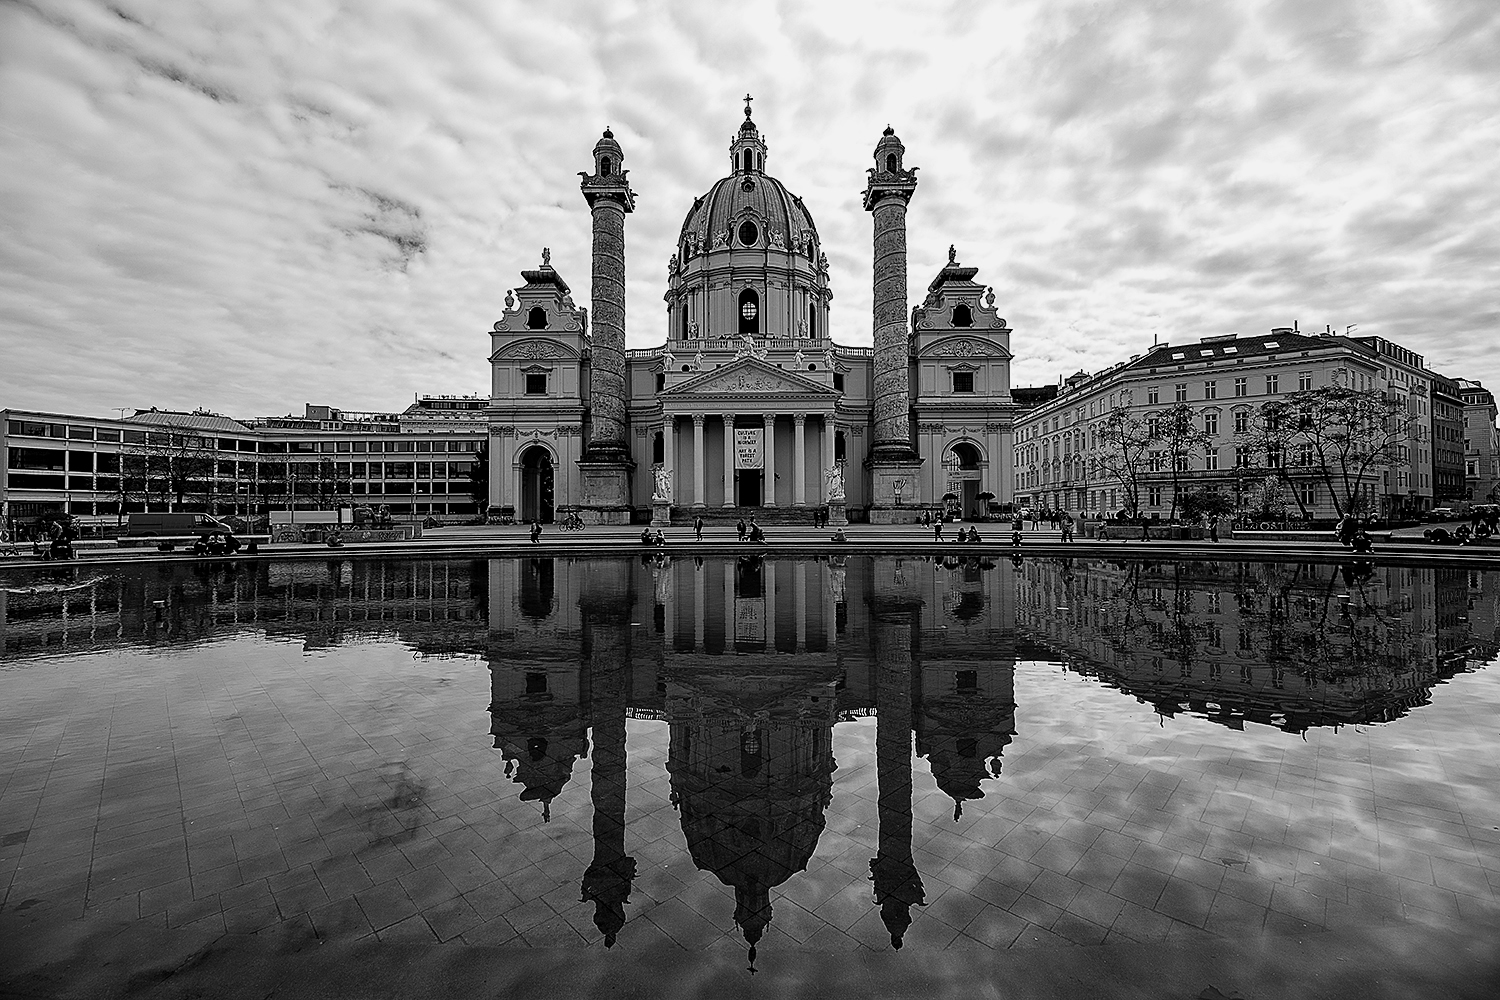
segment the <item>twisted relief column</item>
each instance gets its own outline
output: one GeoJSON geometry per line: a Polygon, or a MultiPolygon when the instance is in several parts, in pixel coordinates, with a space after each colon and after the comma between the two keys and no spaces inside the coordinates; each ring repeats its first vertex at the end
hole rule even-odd
{"type": "Polygon", "coordinates": [[[916,188],[915,168],[903,168],[904,146],[888,126],[875,150],[875,166],[870,169],[863,205],[873,216],[873,325],[874,329],[873,402],[874,441],[867,466],[872,472],[872,523],[897,523],[916,520],[916,507],[902,507],[918,499],[916,488],[921,461],[911,445],[909,383],[909,346],[905,209],[916,188]]]}
{"type": "Polygon", "coordinates": [[[629,475],[634,463],[630,459],[626,434],[627,392],[625,377],[625,215],[633,211],[634,195],[627,184],[622,150],[607,128],[594,148],[595,172],[581,174],[581,190],[592,212],[592,331],[589,376],[590,433],[584,455],[579,463],[582,477],[584,515],[597,523],[629,523],[630,509],[629,475]]]}

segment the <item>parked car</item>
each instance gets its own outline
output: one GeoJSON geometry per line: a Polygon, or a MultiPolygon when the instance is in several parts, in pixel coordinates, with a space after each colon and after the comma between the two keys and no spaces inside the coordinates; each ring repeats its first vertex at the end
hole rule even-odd
{"type": "Polygon", "coordinates": [[[1453,508],[1443,507],[1432,509],[1429,513],[1430,519],[1443,521],[1459,519],[1463,516],[1460,512],[1453,508]]]}

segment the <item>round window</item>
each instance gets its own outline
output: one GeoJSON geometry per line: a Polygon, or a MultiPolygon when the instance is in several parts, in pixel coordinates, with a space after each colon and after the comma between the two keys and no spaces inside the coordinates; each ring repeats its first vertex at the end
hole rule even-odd
{"type": "Polygon", "coordinates": [[[750,221],[746,221],[741,226],[739,230],[739,239],[742,245],[749,246],[753,246],[757,244],[758,238],[758,229],[754,222],[750,221]]]}
{"type": "Polygon", "coordinates": [[[741,306],[741,312],[742,318],[748,321],[752,321],[756,318],[758,310],[756,302],[746,299],[741,306]]]}

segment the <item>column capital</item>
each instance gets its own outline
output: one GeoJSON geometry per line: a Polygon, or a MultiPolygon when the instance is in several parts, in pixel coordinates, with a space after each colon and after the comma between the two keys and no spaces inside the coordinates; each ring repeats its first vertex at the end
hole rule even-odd
{"type": "Polygon", "coordinates": [[[691,418],[694,425],[701,428],[705,422],[706,418],[706,414],[699,412],[691,413],[691,418]]]}
{"type": "Polygon", "coordinates": [[[802,412],[793,414],[793,419],[796,426],[800,427],[804,425],[806,418],[806,413],[802,412]]]}

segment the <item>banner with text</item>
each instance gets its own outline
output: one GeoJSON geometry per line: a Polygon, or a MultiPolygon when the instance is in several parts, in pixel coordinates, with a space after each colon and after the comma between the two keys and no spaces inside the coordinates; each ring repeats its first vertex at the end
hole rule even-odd
{"type": "Polygon", "coordinates": [[[736,427],[734,431],[735,449],[735,468],[745,470],[759,470],[763,468],[763,427],[736,427]]]}

